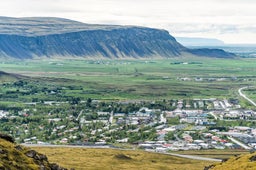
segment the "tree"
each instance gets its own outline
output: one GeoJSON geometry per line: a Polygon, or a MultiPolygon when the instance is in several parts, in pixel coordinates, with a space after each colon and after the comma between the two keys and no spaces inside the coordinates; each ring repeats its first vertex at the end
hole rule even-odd
{"type": "Polygon", "coordinates": [[[175,134],[175,132],[174,131],[170,131],[165,135],[165,139],[166,141],[171,140],[175,140],[176,139],[175,134]]]}

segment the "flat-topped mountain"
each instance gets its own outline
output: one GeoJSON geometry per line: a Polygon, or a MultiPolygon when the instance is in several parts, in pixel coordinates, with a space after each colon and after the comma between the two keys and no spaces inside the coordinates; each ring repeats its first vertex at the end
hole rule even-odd
{"type": "Polygon", "coordinates": [[[28,58],[41,57],[99,57],[115,59],[116,58],[150,58],[154,57],[161,58],[166,58],[185,55],[190,55],[212,57],[233,57],[236,55],[217,50],[213,51],[210,50],[199,51],[190,50],[178,43],[174,37],[169,34],[166,30],[142,27],[132,26],[103,25],[89,24],[85,24],[80,22],[59,18],[40,17],[22,18],[18,18],[0,17],[0,58],[7,57],[24,59],[28,58]],[[208,55],[209,51],[212,54],[208,55]],[[214,56],[215,53],[219,55],[214,56]]]}
{"type": "Polygon", "coordinates": [[[36,36],[43,36],[56,34],[60,34],[76,32],[94,30],[109,30],[121,28],[126,28],[123,26],[107,25],[87,24],[67,19],[62,18],[46,17],[32,17],[16,18],[4,17],[0,17],[0,34],[14,35],[25,36],[35,37],[36,36]]]}

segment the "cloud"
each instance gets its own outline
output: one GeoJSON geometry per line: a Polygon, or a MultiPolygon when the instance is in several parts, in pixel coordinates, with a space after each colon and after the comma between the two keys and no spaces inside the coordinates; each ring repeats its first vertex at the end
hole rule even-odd
{"type": "Polygon", "coordinates": [[[207,36],[215,36],[224,37],[225,33],[229,35],[246,33],[247,34],[255,33],[256,9],[255,11],[256,1],[254,0],[172,0],[71,0],[20,0],[10,0],[1,2],[0,11],[0,15],[5,16],[21,17],[26,16],[49,16],[67,18],[89,23],[108,24],[135,25],[145,26],[166,29],[175,34],[207,36]]]}

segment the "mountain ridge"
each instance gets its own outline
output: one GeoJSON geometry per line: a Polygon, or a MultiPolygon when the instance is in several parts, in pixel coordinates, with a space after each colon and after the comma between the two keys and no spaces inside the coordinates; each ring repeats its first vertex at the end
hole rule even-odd
{"type": "Polygon", "coordinates": [[[208,54],[209,50],[205,51],[192,50],[185,47],[176,41],[176,39],[165,30],[145,27],[135,26],[103,25],[91,24],[87,24],[67,19],[60,18],[42,17],[14,18],[0,17],[0,56],[5,57],[9,57],[19,59],[31,59],[37,57],[51,57],[55,56],[66,57],[100,57],[112,59],[131,58],[163,58],[178,57],[183,55],[187,55],[229,58],[235,57],[236,55],[222,51],[217,50],[213,51],[210,56],[208,54]],[[219,54],[214,56],[214,53],[219,54]]]}

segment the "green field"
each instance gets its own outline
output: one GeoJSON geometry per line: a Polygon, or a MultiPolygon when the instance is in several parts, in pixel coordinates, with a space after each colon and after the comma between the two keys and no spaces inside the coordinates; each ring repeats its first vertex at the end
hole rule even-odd
{"type": "Polygon", "coordinates": [[[147,100],[170,99],[216,98],[238,98],[237,89],[240,87],[249,85],[254,87],[256,80],[256,70],[255,63],[256,59],[220,59],[198,58],[172,58],[174,59],[156,60],[103,60],[99,61],[93,60],[74,60],[69,59],[63,60],[48,60],[8,61],[0,63],[0,70],[11,73],[16,73],[34,78],[34,80],[39,81],[38,86],[58,87],[75,86],[75,90],[71,88],[61,91],[69,96],[79,97],[82,99],[91,98],[96,99],[115,100],[147,100]]]}
{"type": "Polygon", "coordinates": [[[248,89],[246,89],[242,92],[247,96],[254,101],[256,101],[256,87],[252,87],[248,89]]]}

